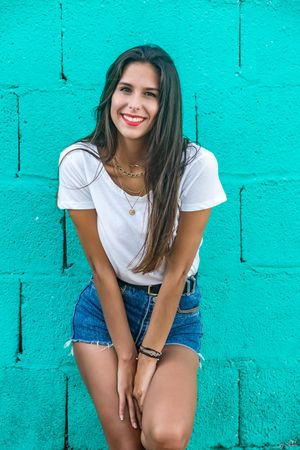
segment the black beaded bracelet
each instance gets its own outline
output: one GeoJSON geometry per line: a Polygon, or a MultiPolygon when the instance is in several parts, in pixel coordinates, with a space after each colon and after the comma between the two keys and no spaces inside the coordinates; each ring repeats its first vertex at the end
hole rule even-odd
{"type": "Polygon", "coordinates": [[[153,349],[146,347],[145,347],[142,345],[140,345],[139,350],[139,352],[153,358],[157,359],[157,361],[159,361],[162,355],[162,352],[159,352],[153,349]]]}

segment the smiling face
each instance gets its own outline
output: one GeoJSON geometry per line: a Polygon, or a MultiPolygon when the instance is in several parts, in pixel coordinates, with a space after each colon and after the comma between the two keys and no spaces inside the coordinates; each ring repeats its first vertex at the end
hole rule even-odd
{"type": "Polygon", "coordinates": [[[134,140],[143,138],[151,129],[155,121],[159,108],[159,76],[155,69],[151,64],[147,63],[134,62],[129,64],[125,69],[118,83],[112,96],[110,112],[112,120],[118,131],[118,135],[121,135],[124,139],[134,140]]]}

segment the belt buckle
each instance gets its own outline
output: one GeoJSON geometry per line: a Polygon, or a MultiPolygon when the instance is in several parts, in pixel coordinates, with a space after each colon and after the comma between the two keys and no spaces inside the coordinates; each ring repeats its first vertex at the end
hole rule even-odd
{"type": "Polygon", "coordinates": [[[156,293],[151,293],[151,289],[152,285],[148,285],[147,294],[150,295],[155,296],[159,294],[156,293]]]}

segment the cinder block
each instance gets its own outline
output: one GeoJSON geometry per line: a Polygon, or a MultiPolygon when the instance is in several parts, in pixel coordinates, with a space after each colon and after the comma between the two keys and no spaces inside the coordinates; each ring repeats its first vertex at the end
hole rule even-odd
{"type": "Polygon", "coordinates": [[[21,169],[19,173],[29,175],[36,175],[54,179],[58,178],[58,167],[59,153],[65,148],[75,141],[80,139],[92,132],[95,126],[94,112],[94,108],[98,106],[100,93],[93,89],[82,89],[78,88],[74,90],[63,89],[55,91],[51,90],[44,92],[30,92],[21,98],[21,106],[20,125],[22,134],[21,145],[21,169]]]}
{"type": "Polygon", "coordinates": [[[6,0],[7,1],[1,2],[1,7],[0,27],[2,31],[1,36],[1,51],[0,58],[2,65],[5,69],[0,71],[0,84],[10,86],[31,86],[35,88],[38,84],[41,88],[59,81],[61,69],[61,34],[60,11],[59,0],[52,2],[46,3],[40,0],[33,2],[22,2],[17,5],[6,0]]]}
{"type": "Polygon", "coordinates": [[[255,2],[248,0],[242,2],[241,9],[241,41],[242,63],[242,73],[246,78],[259,83],[280,86],[287,83],[292,84],[297,84],[299,77],[299,40],[300,36],[299,29],[299,3],[292,0],[284,1],[277,0],[270,2],[255,2]]]}
{"type": "Polygon", "coordinates": [[[1,160],[0,173],[10,176],[14,176],[18,169],[18,124],[17,101],[17,96],[12,93],[2,91],[0,95],[0,121],[1,125],[0,130],[1,147],[0,152],[1,160]]]}
{"type": "Polygon", "coordinates": [[[88,278],[92,274],[92,270],[84,253],[82,246],[80,242],[74,225],[67,211],[66,212],[66,228],[67,250],[67,262],[68,266],[65,271],[66,274],[72,274],[72,276],[84,277],[88,278]]]}
{"type": "Polygon", "coordinates": [[[29,366],[33,364],[37,364],[41,367],[56,367],[64,362],[74,362],[69,348],[64,348],[64,345],[71,336],[71,324],[74,308],[81,292],[85,288],[89,281],[88,279],[79,279],[72,277],[58,277],[43,275],[45,276],[33,277],[26,276],[23,282],[23,292],[24,300],[22,310],[23,352],[21,359],[22,365],[29,366]]]}
{"type": "Polygon", "coordinates": [[[237,383],[238,373],[236,369],[224,366],[221,361],[205,361],[202,369],[198,371],[198,387],[197,410],[194,425],[193,433],[189,443],[189,448],[194,449],[207,449],[210,447],[230,447],[236,445],[238,440],[238,381],[237,383]]]}
{"type": "Polygon", "coordinates": [[[20,291],[20,281],[15,277],[10,277],[1,275],[1,285],[0,308],[1,312],[0,317],[1,341],[2,341],[0,356],[0,366],[11,366],[15,364],[18,350],[19,350],[19,336],[20,332],[19,325],[20,291]]]}
{"type": "Polygon", "coordinates": [[[108,450],[108,448],[101,424],[98,418],[95,407],[84,383],[78,372],[70,376],[68,386],[68,441],[70,448],[78,449],[100,450],[98,449],[108,450]]]}
{"type": "Polygon", "coordinates": [[[2,257],[5,262],[5,267],[1,268],[6,272],[19,273],[23,273],[26,267],[26,272],[36,273],[60,273],[62,266],[62,242],[63,240],[62,229],[59,223],[59,213],[56,207],[55,200],[50,200],[53,195],[53,191],[50,185],[33,179],[18,179],[9,183],[3,183],[0,185],[1,195],[0,205],[5,214],[2,214],[0,222],[0,232],[2,244],[2,257]]]}
{"type": "Polygon", "coordinates": [[[241,374],[241,404],[240,417],[241,441],[242,445],[260,446],[267,445],[278,445],[279,443],[288,445],[293,440],[296,445],[299,440],[299,420],[300,412],[299,389],[300,375],[299,368],[295,367],[290,369],[281,367],[280,361],[278,361],[278,369],[260,369],[245,371],[241,374]]]}
{"type": "Polygon", "coordinates": [[[298,181],[294,180],[285,179],[283,180],[274,180],[258,181],[254,184],[247,184],[242,193],[242,241],[244,258],[250,265],[280,267],[289,266],[294,267],[300,264],[300,256],[299,252],[300,244],[300,222],[296,220],[295,212],[299,210],[300,202],[300,186],[298,181]]]}
{"type": "Polygon", "coordinates": [[[9,450],[26,450],[30,449],[61,450],[64,445],[65,415],[65,380],[63,374],[56,370],[47,369],[43,370],[30,368],[32,369],[0,369],[1,400],[0,433],[0,447],[9,450]]]}
{"type": "Polygon", "coordinates": [[[300,173],[299,142],[299,131],[297,113],[300,107],[300,87],[281,86],[280,88],[259,86],[236,82],[236,86],[204,84],[197,89],[199,138],[201,145],[215,152],[221,157],[222,171],[236,176],[241,175],[245,181],[249,177],[252,181],[256,175],[264,176],[275,173],[277,178],[286,174],[296,176],[300,173]]]}
{"type": "MultiPolygon", "coordinates": [[[[238,66],[238,18],[239,12],[238,5],[235,1],[217,2],[203,0],[199,1],[192,1],[188,6],[183,3],[177,4],[178,13],[175,26],[171,32],[174,36],[179,34],[185,38],[180,40],[173,38],[174,54],[182,83],[183,94],[187,95],[196,93],[201,85],[206,85],[209,89],[218,86],[231,86],[235,84],[235,72],[238,66]]],[[[170,6],[165,4],[166,13],[170,6]]],[[[174,26],[171,22],[170,28],[174,26]]],[[[199,104],[201,108],[201,98],[199,104]]]]}
{"type": "Polygon", "coordinates": [[[190,90],[194,91],[194,81],[211,80],[215,83],[230,83],[237,66],[238,60],[237,40],[238,34],[238,5],[235,1],[227,2],[208,2],[204,0],[189,2],[188,6],[183,2],[155,2],[155,14],[149,14],[150,4],[129,0],[124,9],[122,1],[116,2],[114,7],[122,9],[122,14],[116,14],[109,4],[93,5],[84,3],[76,4],[69,0],[64,3],[64,57],[65,73],[69,81],[95,85],[103,84],[106,71],[113,61],[125,50],[144,43],[156,43],[166,50],[174,60],[182,77],[185,93],[188,97],[190,90]]]}
{"type": "Polygon", "coordinates": [[[219,175],[222,184],[227,196],[227,202],[221,204],[213,208],[207,225],[203,235],[203,242],[200,248],[199,255],[200,255],[199,280],[206,276],[212,274],[216,278],[216,272],[225,268],[235,271],[240,270],[240,244],[238,239],[240,230],[240,213],[239,209],[240,201],[240,185],[227,179],[226,175],[222,175],[220,171],[224,158],[220,154],[220,158],[216,155],[219,161],[219,175]]]}
{"type": "Polygon", "coordinates": [[[300,358],[298,317],[300,313],[299,290],[299,278],[297,273],[287,273],[286,271],[277,273],[267,273],[257,271],[235,272],[223,270],[221,277],[214,273],[207,274],[205,278],[200,275],[199,282],[202,295],[201,304],[201,310],[203,326],[202,351],[205,358],[214,358],[235,361],[236,366],[257,363],[261,366],[268,367],[277,367],[279,363],[289,365],[300,358]]]}

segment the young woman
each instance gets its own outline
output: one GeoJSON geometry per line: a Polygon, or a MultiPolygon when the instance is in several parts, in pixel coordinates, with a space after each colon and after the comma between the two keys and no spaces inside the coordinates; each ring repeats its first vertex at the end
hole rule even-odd
{"type": "Polygon", "coordinates": [[[172,59],[164,50],[155,45],[144,45],[130,49],[119,56],[107,71],[106,81],[97,111],[97,122],[94,132],[64,149],[59,156],[59,176],[58,207],[68,210],[91,268],[91,279],[79,296],[72,317],[72,336],[65,346],[71,344],[78,368],[94,404],[110,449],[120,450],[151,449],[185,449],[192,432],[197,400],[197,370],[203,358],[200,352],[202,332],[200,306],[201,293],[197,281],[199,254],[203,234],[213,207],[227,200],[218,175],[218,163],[213,153],[182,136],[182,104],[179,78],[172,59]]]}

